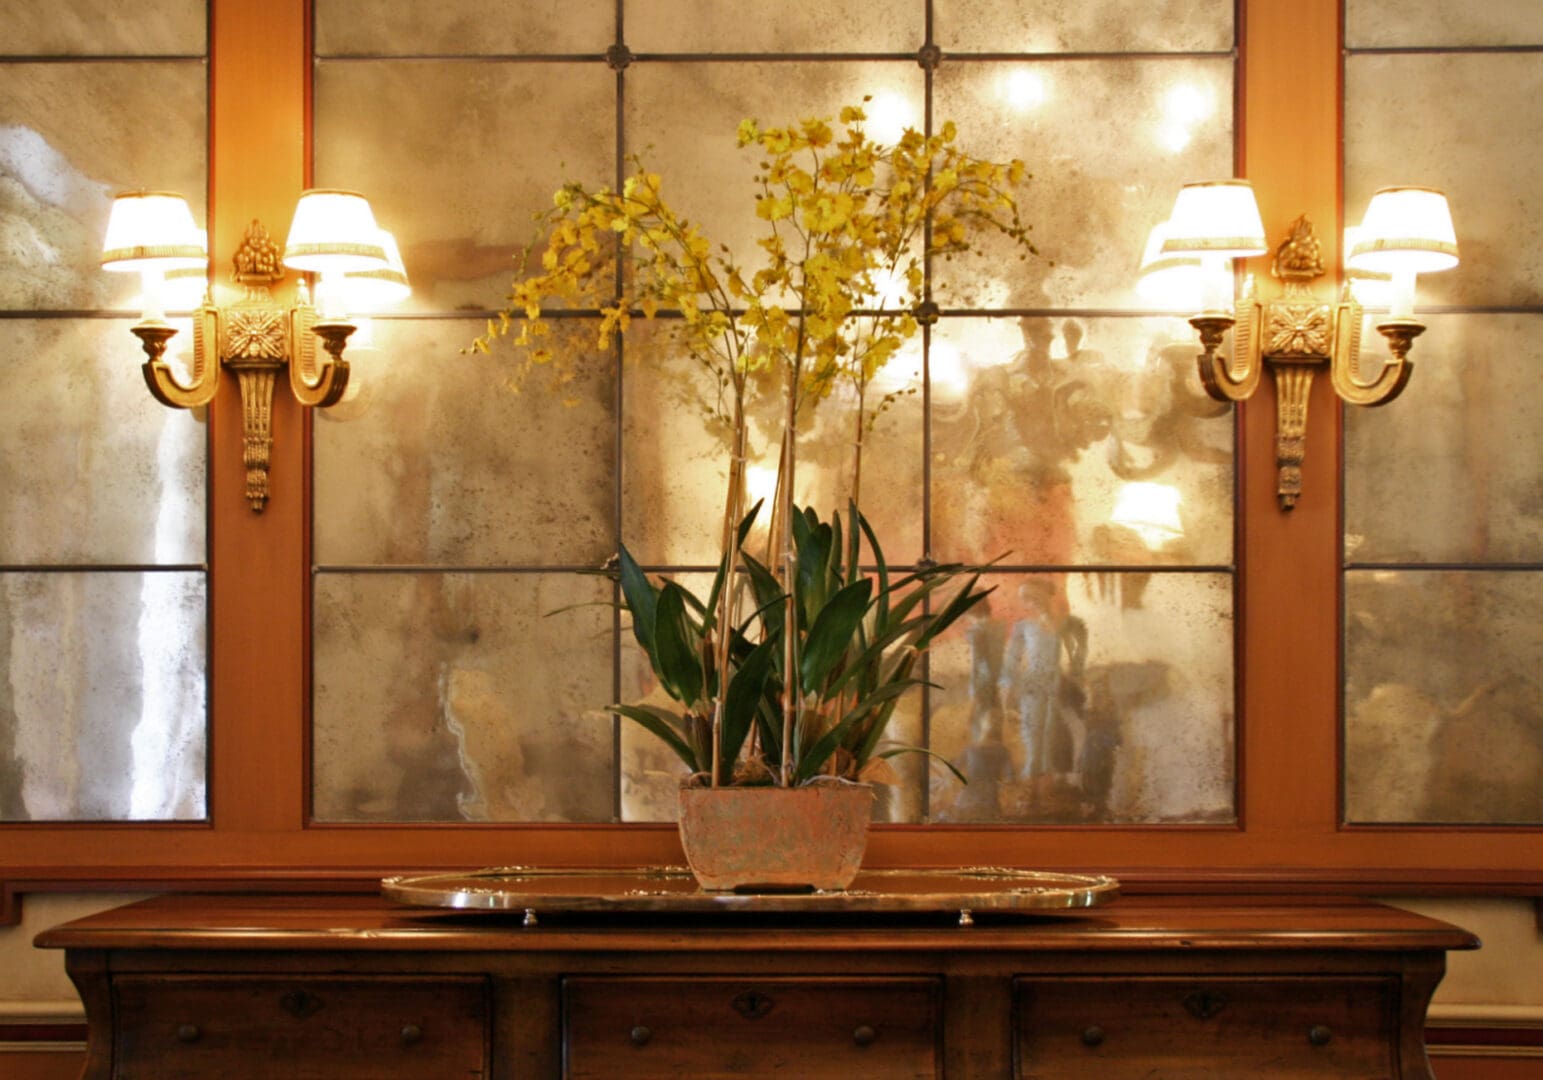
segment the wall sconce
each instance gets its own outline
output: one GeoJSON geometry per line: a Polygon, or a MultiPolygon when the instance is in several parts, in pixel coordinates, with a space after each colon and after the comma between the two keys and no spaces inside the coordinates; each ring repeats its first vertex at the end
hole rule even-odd
{"type": "Polygon", "coordinates": [[[103,269],[142,274],[144,315],[132,329],[148,358],[141,368],[151,393],[162,404],[176,408],[199,408],[215,398],[222,365],[236,374],[242,402],[246,497],[254,511],[261,512],[269,496],[268,474],[272,443],[271,413],[274,383],[279,369],[288,367],[290,388],[302,406],[325,408],[338,403],[348,385],[349,365],[341,356],[356,324],[344,316],[351,297],[356,308],[363,290],[374,289],[376,299],[398,300],[408,295],[407,279],[393,238],[377,226],[367,201],[357,193],[317,189],[301,194],[282,255],[261,223],[253,220],[234,256],[233,279],[244,295],[232,305],[215,306],[207,290],[207,243],[180,194],[140,191],[117,196],[111,212],[102,257],[103,269]],[[176,330],[165,322],[164,295],[174,281],[195,276],[204,278],[203,303],[195,313],[190,381],[184,383],[163,357],[176,330]],[[285,276],[282,267],[319,274],[317,310],[302,279],[295,303],[287,309],[276,303],[271,290],[285,276]],[[318,358],[318,340],[326,357],[318,358]]]}
{"type": "MultiPolygon", "coordinates": [[[[1143,261],[1143,279],[1198,281],[1201,311],[1190,318],[1204,351],[1198,358],[1199,374],[1207,392],[1218,401],[1238,401],[1252,396],[1267,365],[1277,388],[1277,491],[1282,509],[1291,509],[1301,492],[1309,391],[1316,368],[1327,364],[1334,391],[1351,405],[1374,406],[1392,401],[1406,385],[1414,365],[1406,358],[1413,341],[1426,327],[1414,318],[1415,276],[1457,266],[1457,244],[1446,199],[1439,191],[1416,187],[1385,188],[1374,195],[1346,253],[1347,271],[1390,280],[1389,315],[1374,325],[1387,340],[1391,358],[1369,379],[1361,371],[1362,306],[1349,288],[1338,303],[1322,301],[1309,287],[1324,271],[1319,242],[1306,216],[1297,217],[1286,240],[1276,250],[1270,272],[1286,284],[1283,297],[1261,302],[1254,298],[1252,276],[1234,303],[1230,261],[1267,252],[1262,221],[1249,183],[1238,179],[1187,184],[1181,189],[1170,220],[1155,228],[1143,261]],[[1218,352],[1228,330],[1235,328],[1232,358],[1218,352]]],[[[1147,283],[1148,295],[1161,286],[1147,283]]]]}

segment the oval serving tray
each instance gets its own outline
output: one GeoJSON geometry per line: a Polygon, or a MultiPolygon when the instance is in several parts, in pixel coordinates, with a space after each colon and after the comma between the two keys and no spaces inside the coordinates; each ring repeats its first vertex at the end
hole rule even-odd
{"type": "Polygon", "coordinates": [[[1118,896],[1119,882],[1107,876],[983,867],[863,871],[846,890],[793,892],[715,892],[702,890],[686,867],[564,869],[505,867],[466,873],[394,876],[382,880],[384,897],[405,904],[471,911],[507,912],[524,911],[527,925],[534,925],[537,913],[592,912],[640,912],[695,913],[720,911],[834,913],[959,912],[961,924],[969,925],[971,912],[1047,911],[1092,908],[1118,896]]]}

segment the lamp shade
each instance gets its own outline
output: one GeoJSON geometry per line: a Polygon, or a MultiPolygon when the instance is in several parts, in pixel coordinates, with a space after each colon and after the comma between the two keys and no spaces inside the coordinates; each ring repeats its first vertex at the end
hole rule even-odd
{"type": "Polygon", "coordinates": [[[1178,195],[1168,225],[1169,231],[1161,249],[1162,253],[1173,255],[1203,255],[1233,258],[1253,256],[1267,252],[1263,224],[1251,186],[1246,180],[1228,179],[1185,184],[1178,195]]]}
{"type": "Polygon", "coordinates": [[[1198,307],[1203,290],[1201,262],[1198,257],[1190,255],[1164,254],[1162,249],[1169,233],[1169,223],[1164,222],[1152,227],[1146,243],[1135,288],[1139,296],[1166,310],[1191,311],[1198,307]]]}
{"type": "Polygon", "coordinates": [[[203,232],[196,227],[185,198],[177,193],[141,191],[119,194],[115,199],[110,213],[101,260],[104,269],[120,272],[137,272],[149,270],[171,271],[180,269],[199,270],[207,267],[207,243],[203,232]]]}
{"type": "Polygon", "coordinates": [[[1359,271],[1428,273],[1449,269],[1458,264],[1458,249],[1448,203],[1443,193],[1432,188],[1406,186],[1381,189],[1374,194],[1368,206],[1359,234],[1347,260],[1348,268],[1359,271]]]}
{"type": "Polygon", "coordinates": [[[359,271],[386,267],[386,254],[379,240],[380,231],[367,200],[359,193],[330,189],[312,189],[303,193],[298,201],[284,250],[282,263],[294,269],[322,273],[359,271]]]}
{"type": "Polygon", "coordinates": [[[344,275],[344,292],[350,310],[363,311],[375,310],[404,300],[412,293],[397,244],[392,234],[385,230],[379,230],[379,242],[386,255],[386,266],[349,272],[344,275]]]}

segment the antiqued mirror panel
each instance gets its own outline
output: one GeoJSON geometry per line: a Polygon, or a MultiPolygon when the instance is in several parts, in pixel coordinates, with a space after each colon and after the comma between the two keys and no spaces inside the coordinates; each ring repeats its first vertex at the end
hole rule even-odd
{"type": "MultiPolygon", "coordinates": [[[[718,408],[704,414],[704,404],[718,400],[712,375],[681,349],[674,337],[676,320],[661,319],[653,323],[635,323],[626,340],[622,490],[623,542],[640,562],[651,565],[715,565],[727,491],[730,423],[718,408]]],[[[886,367],[860,408],[855,390],[844,384],[802,415],[794,491],[796,501],[826,518],[835,510],[844,516],[855,493],[861,513],[870,520],[888,560],[913,563],[922,553],[923,448],[918,347],[901,352],[886,367]]],[[[748,414],[747,492],[750,503],[766,500],[749,542],[753,553],[763,548],[775,488],[782,419],[781,386],[764,380],[753,385],[748,414]]]]}
{"type": "Polygon", "coordinates": [[[633,51],[647,53],[914,53],[924,42],[926,0],[893,0],[885,5],[881,16],[869,0],[768,0],[751,9],[717,0],[674,0],[668,4],[654,0],[624,0],[626,42],[633,51]]]}
{"type": "Polygon", "coordinates": [[[534,573],[323,573],[315,578],[312,810],[319,821],[600,821],[613,819],[615,782],[614,723],[604,709],[613,699],[611,587],[604,576],[534,573]]]}
{"type": "MultiPolygon", "coordinates": [[[[1454,270],[1420,276],[1418,301],[1423,305],[1506,307],[1543,305],[1543,189],[1536,180],[1543,163],[1543,115],[1535,106],[1543,92],[1543,63],[1538,52],[1349,54],[1345,67],[1345,207],[1347,220],[1359,221],[1373,190],[1415,176],[1421,184],[1441,189],[1448,196],[1462,261],[1454,270]]],[[[1427,348],[1422,339],[1414,355],[1427,348]]]]}
{"type": "Polygon", "coordinates": [[[1345,550],[1349,563],[1543,563],[1543,479],[1537,464],[1543,460],[1543,391],[1534,375],[1543,361],[1543,314],[1455,314],[1426,316],[1430,328],[1419,344],[1422,363],[1395,405],[1385,409],[1345,411],[1345,550]]]}
{"type": "Polygon", "coordinates": [[[1001,558],[1007,565],[1230,565],[1232,557],[1233,425],[1231,410],[1205,396],[1194,374],[1195,349],[1190,328],[1179,319],[1066,317],[943,318],[932,331],[930,354],[932,551],[940,559],[982,562],[1001,558]]]}
{"type": "Polygon", "coordinates": [[[318,415],[314,429],[315,465],[314,558],[321,565],[554,566],[599,567],[614,549],[615,385],[613,353],[596,349],[598,319],[555,319],[550,344],[576,356],[579,375],[559,388],[548,388],[545,371],[537,371],[522,390],[513,383],[522,356],[505,347],[489,355],[462,353],[485,327],[480,319],[374,319],[364,341],[352,341],[347,352],[358,396],[318,415]]]}
{"type": "Polygon", "coordinates": [[[416,0],[314,0],[317,56],[555,55],[603,52],[614,38],[615,4],[606,0],[524,0],[516,5],[485,0],[439,0],[429,5],[416,0]]]}
{"type": "MultiPolygon", "coordinates": [[[[138,275],[103,272],[100,266],[101,245],[112,200],[120,190],[172,190],[186,195],[197,222],[205,223],[207,101],[207,68],[202,60],[134,61],[0,63],[0,217],[7,241],[0,245],[0,307],[9,310],[62,310],[139,309],[138,275]]],[[[128,337],[125,364],[137,353],[137,343],[128,337]]]]}
{"type": "MultiPolygon", "coordinates": [[[[204,557],[204,504],[206,427],[201,416],[165,408],[152,400],[136,370],[143,357],[125,319],[9,318],[0,321],[0,355],[6,356],[0,379],[0,565],[103,564],[170,565],[202,563],[204,557]]],[[[191,339],[189,325],[173,344],[191,339]]]]}
{"type": "Polygon", "coordinates": [[[1543,641],[1538,614],[1543,608],[1543,572],[1364,570],[1346,574],[1345,819],[1357,823],[1456,823],[1543,824],[1543,718],[1538,670],[1543,641]]]}
{"type": "Polygon", "coordinates": [[[1052,0],[933,0],[935,41],[949,52],[1030,53],[1085,52],[1227,52],[1234,42],[1234,4],[1229,0],[1092,0],[1074,5],[1052,0]]]}
{"type": "Polygon", "coordinates": [[[991,574],[996,591],[931,652],[929,675],[933,683],[928,748],[953,763],[970,781],[963,786],[941,769],[931,773],[930,818],[942,822],[1101,823],[1227,823],[1236,820],[1236,718],[1233,664],[1233,586],[1230,574],[1093,572],[1073,574],[991,574]]]}
{"type": "Polygon", "coordinates": [[[44,4],[34,0],[0,0],[0,25],[6,26],[6,55],[73,56],[147,56],[202,55],[205,51],[208,0],[61,0],[44,4]]]}
{"type": "Polygon", "coordinates": [[[1543,7],[1534,0],[1487,0],[1476,5],[1447,0],[1345,0],[1345,44],[1351,48],[1410,47],[1519,46],[1543,44],[1543,7]]]}
{"type": "Polygon", "coordinates": [[[413,296],[398,309],[442,312],[491,309],[503,302],[516,253],[537,236],[533,215],[551,208],[553,193],[569,178],[594,184],[614,181],[616,77],[603,63],[518,62],[427,60],[328,60],[315,64],[315,182],[366,192],[379,220],[391,223],[413,286],[413,296]]]}
{"type": "Polygon", "coordinates": [[[976,252],[934,266],[936,300],[946,308],[1149,307],[1133,291],[1147,233],[1170,213],[1174,191],[1194,177],[1233,176],[1233,62],[1230,57],[1110,58],[1089,60],[972,62],[946,59],[935,75],[934,118],[956,120],[965,145],[988,157],[1023,159],[1032,177],[1019,203],[1041,257],[1022,261],[1003,239],[987,238],[976,252]]]}
{"type": "Polygon", "coordinates": [[[206,815],[206,587],[203,573],[160,571],[134,572],[0,572],[0,821],[137,821],[202,820],[206,815]]]}

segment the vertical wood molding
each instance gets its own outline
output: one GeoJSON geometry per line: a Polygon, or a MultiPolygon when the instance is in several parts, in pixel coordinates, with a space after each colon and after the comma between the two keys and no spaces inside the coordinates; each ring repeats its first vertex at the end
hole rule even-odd
{"type": "MultiPolygon", "coordinates": [[[[211,745],[210,802],[217,829],[261,833],[298,828],[302,822],[303,782],[305,519],[303,412],[282,385],[273,402],[272,497],[263,513],[253,513],[245,502],[240,403],[234,380],[227,380],[211,409],[212,462],[210,467],[211,745]]],[[[308,63],[305,0],[211,0],[211,169],[210,222],[216,285],[228,283],[231,258],[251,220],[259,219],[281,245],[305,178],[305,101],[308,63]]]]}
{"type": "MultiPolygon", "coordinates": [[[[1273,384],[1241,407],[1243,499],[1242,602],[1244,816],[1248,831],[1280,839],[1288,849],[1299,842],[1320,842],[1338,823],[1339,406],[1325,374],[1315,380],[1310,399],[1303,493],[1294,510],[1281,512],[1275,494],[1275,397],[1273,384]]],[[[1243,7],[1243,173],[1255,187],[1272,252],[1298,214],[1306,213],[1317,229],[1327,267],[1336,267],[1340,227],[1340,0],[1245,0],[1243,7]]],[[[1271,254],[1247,261],[1263,296],[1273,295],[1279,286],[1269,275],[1271,254]]]]}

